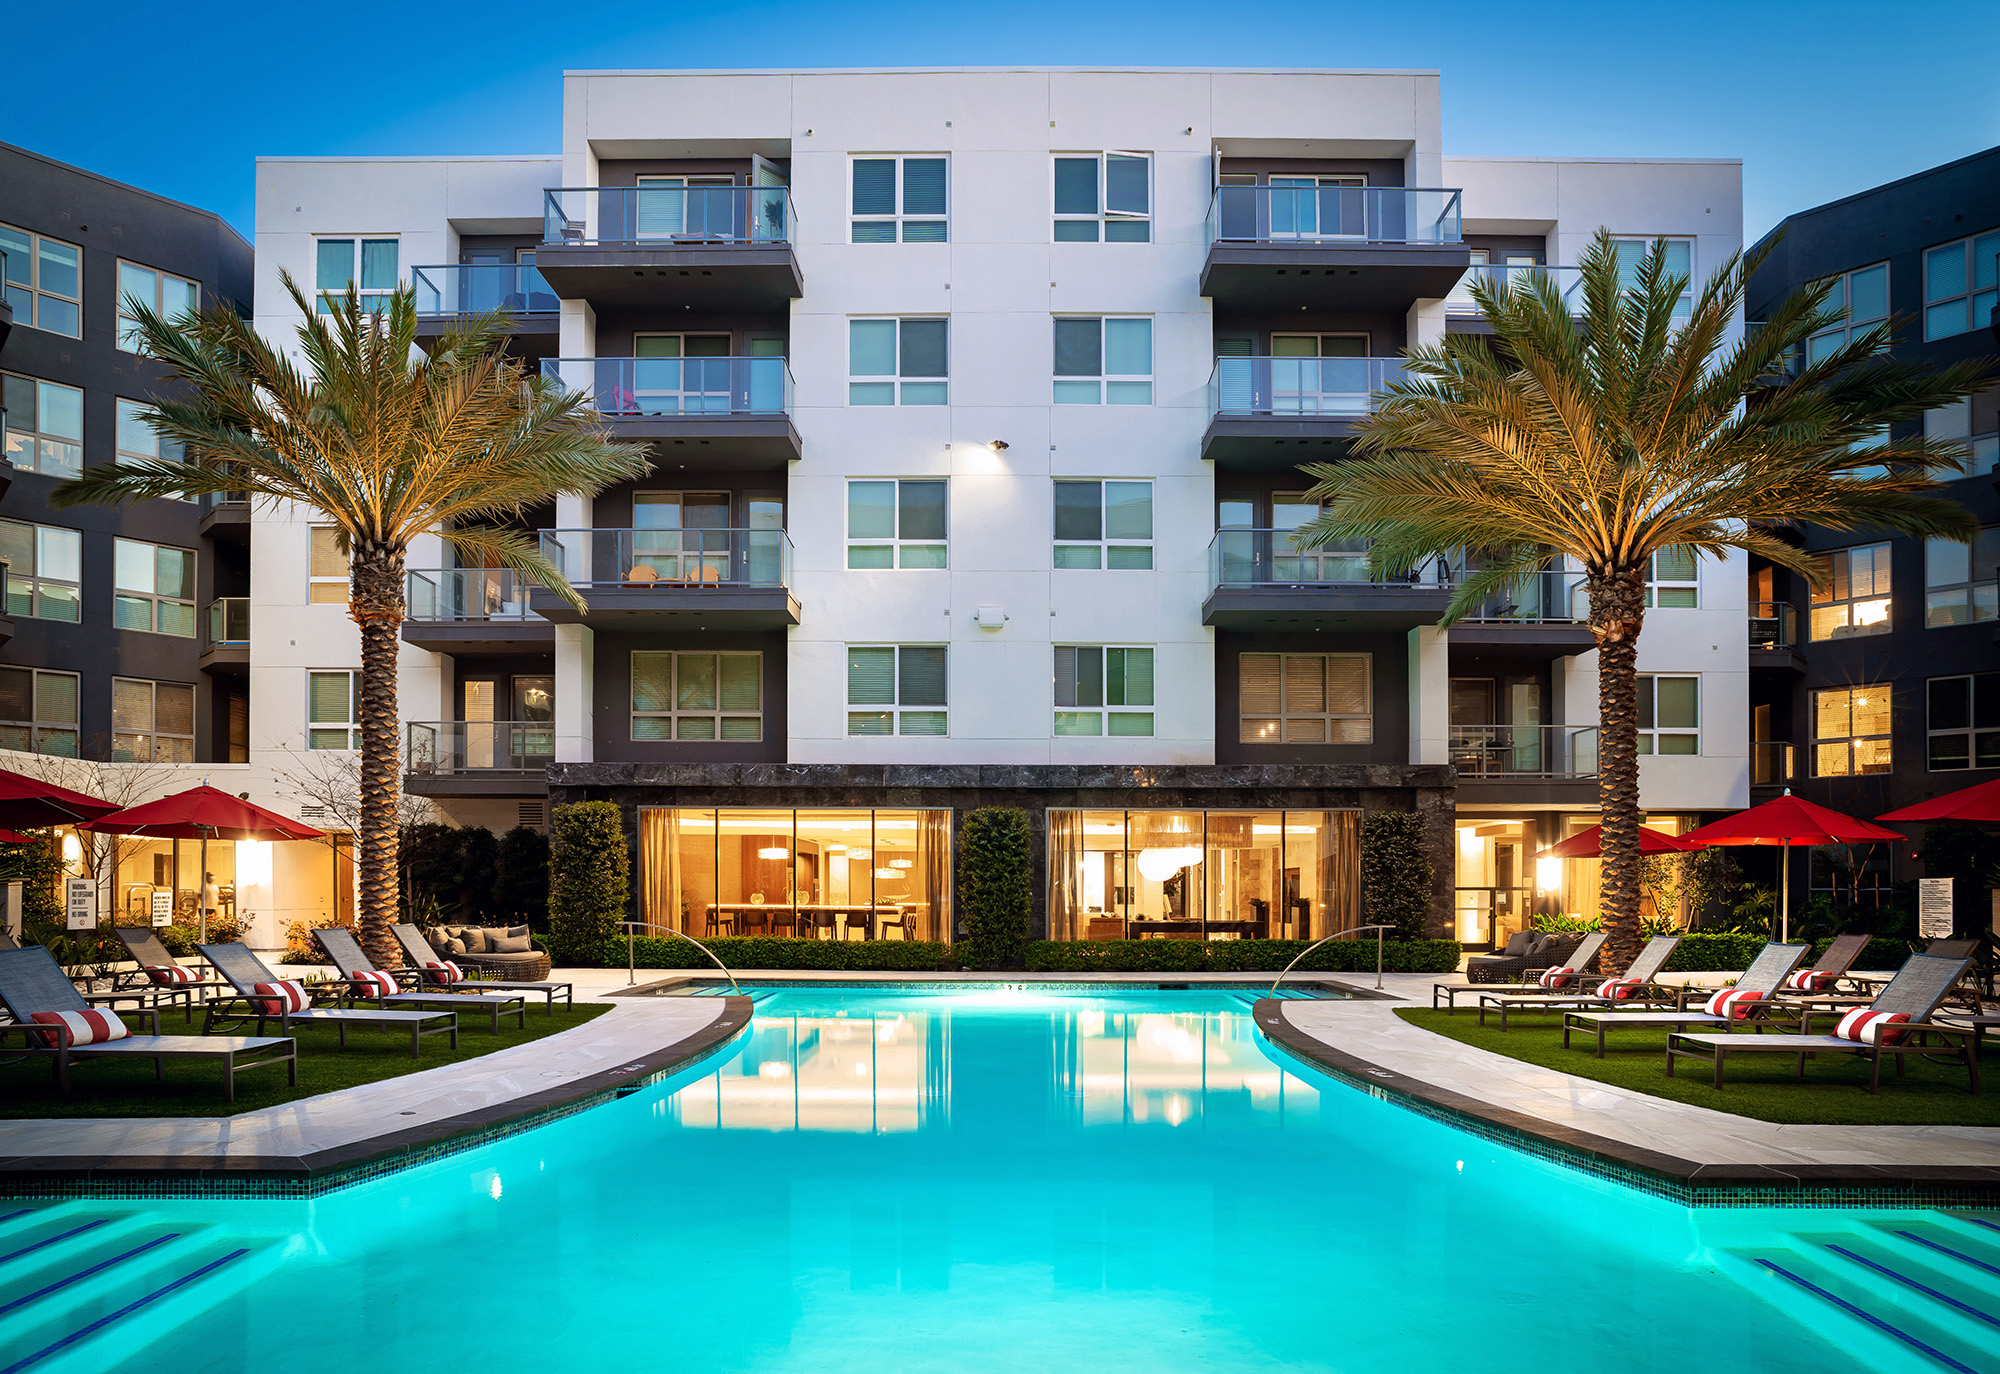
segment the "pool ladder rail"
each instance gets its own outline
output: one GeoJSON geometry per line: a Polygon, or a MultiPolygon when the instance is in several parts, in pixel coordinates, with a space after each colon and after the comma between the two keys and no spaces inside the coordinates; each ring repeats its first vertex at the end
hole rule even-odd
{"type": "Polygon", "coordinates": [[[1302,959],[1322,945],[1336,939],[1370,930],[1376,932],[1377,953],[1375,989],[1383,989],[1383,933],[1394,927],[1382,924],[1367,924],[1332,933],[1314,942],[1292,959],[1273,981],[1268,996],[1276,997],[1280,983],[1302,959]]]}
{"type": "Polygon", "coordinates": [[[641,929],[658,932],[685,940],[699,949],[729,978],[734,993],[740,995],[742,990],[735,975],[714,952],[699,940],[683,931],[642,921],[626,921],[621,923],[628,935],[628,986],[636,984],[636,933],[641,929]]]}

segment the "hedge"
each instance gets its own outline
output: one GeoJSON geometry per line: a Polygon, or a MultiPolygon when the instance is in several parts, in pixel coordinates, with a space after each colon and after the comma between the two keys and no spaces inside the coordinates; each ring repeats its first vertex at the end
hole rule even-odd
{"type": "Polygon", "coordinates": [[[1430,908],[1433,868],[1423,846],[1422,819],[1414,813],[1380,811],[1367,814],[1361,821],[1360,867],[1363,886],[1365,922],[1390,926],[1389,936],[1402,941],[1420,941],[1430,908]]]}
{"type": "MultiPolygon", "coordinates": [[[[1766,943],[1765,936],[1740,933],[1698,932],[1684,933],[1679,945],[1665,966],[1665,972],[1740,971],[1746,969],[1766,943]]],[[[1852,966],[1858,970],[1890,970],[1899,968],[1908,957],[1910,950],[1906,941],[1876,938],[1872,940],[1852,966]]],[[[1819,957],[1831,943],[1831,939],[1823,939],[1814,943],[1803,964],[1808,965],[1819,957]]]]}
{"type": "Polygon", "coordinates": [[[592,950],[613,948],[629,895],[630,863],[618,805],[608,802],[584,802],[555,807],[551,815],[555,834],[551,858],[549,911],[551,952],[558,964],[574,964],[588,960],[592,950]]]}
{"type": "Polygon", "coordinates": [[[958,830],[959,902],[966,935],[961,951],[967,963],[980,968],[1017,967],[1028,937],[1032,897],[1030,828],[1026,812],[1017,808],[988,807],[968,811],[958,830]]]}
{"type": "MultiPolygon", "coordinates": [[[[945,942],[875,940],[858,942],[764,937],[721,937],[702,941],[731,970],[776,969],[933,971],[958,968],[959,960],[945,942]]],[[[632,957],[637,967],[714,970],[714,966],[688,941],[650,935],[633,941],[632,957]]],[[[625,941],[617,940],[604,962],[615,966],[628,958],[625,941]]]]}
{"type": "MultiPolygon", "coordinates": [[[[1121,940],[1072,942],[1040,941],[1028,945],[1027,968],[1032,971],[1277,972],[1311,944],[1298,940],[1183,941],[1175,940],[1121,940]]],[[[1383,970],[1397,972],[1448,973],[1457,968],[1462,952],[1457,942],[1448,940],[1388,941],[1382,943],[1383,970]]],[[[1376,948],[1374,940],[1347,940],[1327,942],[1298,964],[1298,972],[1370,972],[1375,968],[1376,948]]]]}

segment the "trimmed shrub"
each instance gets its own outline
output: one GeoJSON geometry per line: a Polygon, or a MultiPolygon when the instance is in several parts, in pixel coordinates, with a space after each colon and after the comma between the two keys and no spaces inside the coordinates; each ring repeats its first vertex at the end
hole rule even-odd
{"type": "Polygon", "coordinates": [[[1681,942],[1664,967],[1665,972],[1739,971],[1747,968],[1766,943],[1765,936],[1730,932],[1696,932],[1683,933],[1681,942]]]}
{"type": "MultiPolygon", "coordinates": [[[[1910,944],[1904,940],[1878,937],[1872,939],[1864,948],[1851,967],[1857,971],[1892,971],[1900,968],[1913,952],[1910,944]]],[[[1807,963],[1817,959],[1831,943],[1831,938],[1815,942],[1807,963]]]]}
{"type": "Polygon", "coordinates": [[[22,934],[27,941],[45,945],[66,933],[66,915],[62,885],[64,872],[59,841],[53,832],[46,832],[28,845],[8,846],[10,863],[4,880],[22,882],[22,934]]]}
{"type": "Polygon", "coordinates": [[[495,900],[495,884],[499,869],[500,849],[498,838],[489,829],[474,826],[460,831],[460,869],[458,877],[459,905],[465,924],[497,925],[499,913],[495,900]]]}
{"type": "Polygon", "coordinates": [[[1030,867],[1030,834],[1027,813],[1017,808],[979,808],[968,813],[959,827],[960,899],[967,938],[959,948],[969,967],[985,969],[1019,967],[1027,940],[1032,898],[1030,867]]]}
{"type": "MultiPolygon", "coordinates": [[[[733,971],[772,969],[933,971],[959,967],[951,946],[940,942],[894,940],[830,941],[768,937],[723,937],[702,940],[733,971]]],[[[632,959],[637,967],[719,971],[689,942],[668,937],[648,936],[633,941],[632,959]]],[[[617,957],[622,961],[626,952],[620,947],[617,957]]]]}
{"type": "MultiPolygon", "coordinates": [[[[1117,941],[1033,942],[1027,948],[1027,966],[1030,971],[1109,972],[1279,972],[1311,942],[1294,940],[1181,941],[1175,940],[1121,940],[1117,941]]],[[[1384,941],[1383,970],[1394,972],[1448,973],[1456,969],[1462,952],[1457,942],[1448,940],[1384,941]]],[[[1299,963],[1298,972],[1366,972],[1375,969],[1376,947],[1374,940],[1329,941],[1299,963]]]]}
{"type": "Polygon", "coordinates": [[[518,826],[505,832],[499,839],[498,872],[494,887],[495,904],[503,924],[527,924],[536,932],[546,932],[549,924],[549,840],[541,831],[529,826],[518,826]]]}
{"type": "Polygon", "coordinates": [[[614,962],[623,951],[617,948],[630,888],[630,864],[619,806],[599,800],[559,806],[552,813],[555,835],[552,849],[549,909],[551,954],[558,964],[600,965],[614,962]]]}
{"type": "Polygon", "coordinates": [[[398,854],[406,913],[435,906],[438,915],[461,924],[460,915],[464,833],[458,827],[437,823],[404,825],[400,830],[398,854]]]}
{"type": "Polygon", "coordinates": [[[1203,940],[1115,940],[1111,941],[1034,941],[1026,947],[1026,967],[1033,972],[1136,972],[1145,971],[1202,972],[1208,967],[1203,940]]]}
{"type": "Polygon", "coordinates": [[[1434,871],[1423,846],[1421,817],[1412,812],[1383,812],[1372,812],[1362,817],[1360,865],[1366,923],[1391,926],[1391,937],[1406,941],[1422,941],[1431,898],[1434,871]]]}

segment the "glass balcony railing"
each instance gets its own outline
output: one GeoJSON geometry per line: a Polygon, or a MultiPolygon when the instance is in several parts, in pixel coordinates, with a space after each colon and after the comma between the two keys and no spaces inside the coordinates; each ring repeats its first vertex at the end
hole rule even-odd
{"type": "Polygon", "coordinates": [[[1583,572],[1549,570],[1513,580],[1488,595],[1481,604],[1463,617],[1464,621],[1487,624],[1583,623],[1589,619],[1589,600],[1583,572]]]}
{"type": "Polygon", "coordinates": [[[559,314],[560,301],[531,263],[478,263],[468,264],[420,266],[411,268],[417,310],[420,315],[445,316],[472,315],[503,309],[516,314],[559,314]]]}
{"type": "Polygon", "coordinates": [[[572,358],[543,360],[543,375],[568,390],[588,393],[600,414],[631,418],[768,414],[785,414],[791,410],[793,382],[786,359],[779,357],[705,357],[697,358],[572,358]]]}
{"type": "Polygon", "coordinates": [[[1436,592],[1449,584],[1439,580],[1439,565],[1433,564],[1412,577],[1379,582],[1371,578],[1366,540],[1343,541],[1321,548],[1306,549],[1299,546],[1292,530],[1233,528],[1218,531],[1211,540],[1208,557],[1210,587],[1217,589],[1240,589],[1264,586],[1298,587],[1365,584],[1388,592],[1403,591],[1436,592]]]}
{"type": "Polygon", "coordinates": [[[1337,246],[1343,242],[1435,245],[1461,242],[1460,190],[1450,189],[1301,185],[1218,186],[1214,193],[1207,223],[1208,238],[1211,243],[1246,242],[1337,246]]]}
{"type": "Polygon", "coordinates": [[[674,590],[780,588],[790,585],[794,548],[783,529],[732,529],[603,529],[542,531],[541,550],[576,587],[619,587],[635,590],[674,590]]]}
{"type": "Polygon", "coordinates": [[[733,245],[754,246],[788,243],[792,236],[792,207],[788,188],[775,186],[671,186],[647,184],[634,187],[557,188],[546,190],[544,243],[553,246],[733,245]]]}
{"type": "Polygon", "coordinates": [[[249,500],[248,493],[233,492],[223,493],[201,493],[196,499],[199,509],[204,513],[226,508],[239,510],[247,507],[249,500]]]}
{"type": "Polygon", "coordinates": [[[1404,361],[1390,358],[1237,357],[1216,359],[1209,384],[1209,408],[1216,416],[1357,417],[1370,413],[1379,390],[1404,378],[1404,361]]]}
{"type": "Polygon", "coordinates": [[[1503,778],[1586,778],[1596,776],[1598,768],[1597,726],[1581,726],[1497,724],[1454,724],[1449,727],[1448,742],[1450,762],[1458,769],[1460,781],[1503,778]]]}
{"type": "Polygon", "coordinates": [[[525,620],[537,619],[529,609],[529,583],[507,569],[408,570],[407,575],[405,617],[411,621],[434,622],[525,620]]]}
{"type": "Polygon", "coordinates": [[[1791,650],[1798,644],[1796,608],[1789,603],[1766,601],[1750,602],[1748,618],[1749,647],[1755,650],[1791,650]]]}
{"type": "Polygon", "coordinates": [[[1945,587],[1927,588],[1925,596],[1925,623],[1927,628],[1947,627],[1985,622],[2000,618],[2000,583],[1992,578],[1945,587]]]}
{"type": "Polygon", "coordinates": [[[1795,748],[1791,743],[1768,741],[1751,741],[1751,786],[1781,786],[1790,784],[1794,779],[1795,748]]]}
{"type": "Polygon", "coordinates": [[[538,773],[554,761],[554,726],[552,721],[407,722],[405,764],[407,774],[431,776],[488,773],[538,773]]]}
{"type": "Polygon", "coordinates": [[[248,645],[250,637],[250,600],[246,596],[213,599],[205,608],[205,641],[208,647],[248,645]]]}
{"type": "Polygon", "coordinates": [[[1539,281],[1546,279],[1552,283],[1566,308],[1573,316],[1582,310],[1580,268],[1555,266],[1473,264],[1443,302],[1448,316],[1477,317],[1481,312],[1472,295],[1473,283],[1482,282],[1494,289],[1519,290],[1537,290],[1539,281]]]}

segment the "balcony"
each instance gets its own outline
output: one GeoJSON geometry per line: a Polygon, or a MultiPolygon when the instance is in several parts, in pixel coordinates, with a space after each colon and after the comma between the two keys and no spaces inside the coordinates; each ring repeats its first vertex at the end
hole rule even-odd
{"type": "Polygon", "coordinates": [[[1393,582],[1371,579],[1366,544],[1358,542],[1309,551],[1298,548],[1292,531],[1242,528],[1217,531],[1209,547],[1209,594],[1203,606],[1203,625],[1241,631],[1399,632],[1438,621],[1451,598],[1450,585],[1417,577],[1393,582]]]}
{"type": "Polygon", "coordinates": [[[197,530],[201,536],[247,548],[250,536],[250,502],[246,493],[206,493],[197,498],[201,513],[197,530]]]}
{"type": "Polygon", "coordinates": [[[1750,783],[1752,788],[1778,789],[1790,786],[1795,780],[1796,749],[1791,743],[1770,741],[1752,741],[1750,745],[1750,783]]]}
{"type": "Polygon", "coordinates": [[[512,316],[512,332],[523,353],[537,358],[554,352],[558,345],[560,301],[533,263],[480,263],[419,266],[411,269],[416,298],[418,345],[428,348],[449,328],[472,316],[504,309],[512,316]]]}
{"type": "Polygon", "coordinates": [[[782,311],[804,291],[792,243],[792,205],[787,188],[762,186],[653,187],[552,188],[545,193],[545,231],[535,264],[550,287],[562,298],[587,300],[597,305],[689,306],[709,312],[782,311]]]}
{"type": "Polygon", "coordinates": [[[1453,724],[1448,727],[1448,757],[1458,773],[1459,805],[1501,802],[1587,805],[1597,797],[1598,727],[1592,726],[1517,724],[1453,724]]]}
{"type": "Polygon", "coordinates": [[[438,721],[406,723],[405,791],[426,796],[536,797],[546,794],[546,767],[554,761],[554,725],[548,721],[438,721]]]}
{"type": "Polygon", "coordinates": [[[1415,300],[1441,298],[1451,291],[1471,259],[1461,240],[1460,192],[1454,189],[1360,187],[1221,186],[1215,189],[1207,224],[1209,246],[1199,288],[1221,310],[1260,314],[1315,312],[1402,314],[1415,300]]]}
{"type": "Polygon", "coordinates": [[[551,621],[621,629],[776,630],[799,624],[800,605],[789,590],[794,550],[786,532],[775,529],[591,529],[542,531],[541,550],[585,596],[589,609],[582,614],[545,589],[531,589],[531,609],[551,621]]]}
{"type": "Polygon", "coordinates": [[[1482,281],[1491,287],[1515,290],[1536,290],[1544,279],[1553,285],[1567,310],[1573,317],[1581,312],[1581,270],[1575,267],[1516,265],[1471,264],[1456,286],[1444,299],[1447,328],[1452,332],[1490,334],[1491,330],[1471,293],[1473,284],[1482,281]]]}
{"type": "Polygon", "coordinates": [[[558,358],[543,360],[542,373],[567,389],[585,392],[621,439],[653,444],[656,459],[712,471],[781,471],[802,455],[800,440],[790,418],[794,386],[787,361],[780,357],[704,357],[700,358],[558,358]]]}
{"type": "Polygon", "coordinates": [[[1216,462],[1218,470],[1235,472],[1292,471],[1301,463],[1339,457],[1355,430],[1355,422],[1371,413],[1378,391],[1404,378],[1404,361],[1390,358],[1237,357],[1216,359],[1208,387],[1208,405],[1212,418],[1203,437],[1201,456],[1216,462]]]}
{"type": "Polygon", "coordinates": [[[204,609],[202,646],[199,661],[200,669],[219,676],[247,677],[250,647],[250,600],[246,597],[228,597],[211,600],[204,609]]]}
{"type": "Polygon", "coordinates": [[[528,585],[509,569],[409,570],[406,575],[406,609],[401,634],[404,641],[428,650],[464,657],[510,656],[553,652],[555,627],[530,607],[528,585]]]}
{"type": "Polygon", "coordinates": [[[1474,654],[1500,654],[1511,658],[1544,661],[1585,653],[1597,647],[1588,625],[1589,605],[1584,573],[1550,570],[1518,578],[1489,595],[1486,600],[1448,630],[1450,648],[1474,654]]]}
{"type": "Polygon", "coordinates": [[[1773,601],[1754,601],[1749,604],[1747,626],[1750,667],[1802,672],[1805,665],[1798,652],[1799,643],[1797,609],[1789,603],[1773,601]]]}

